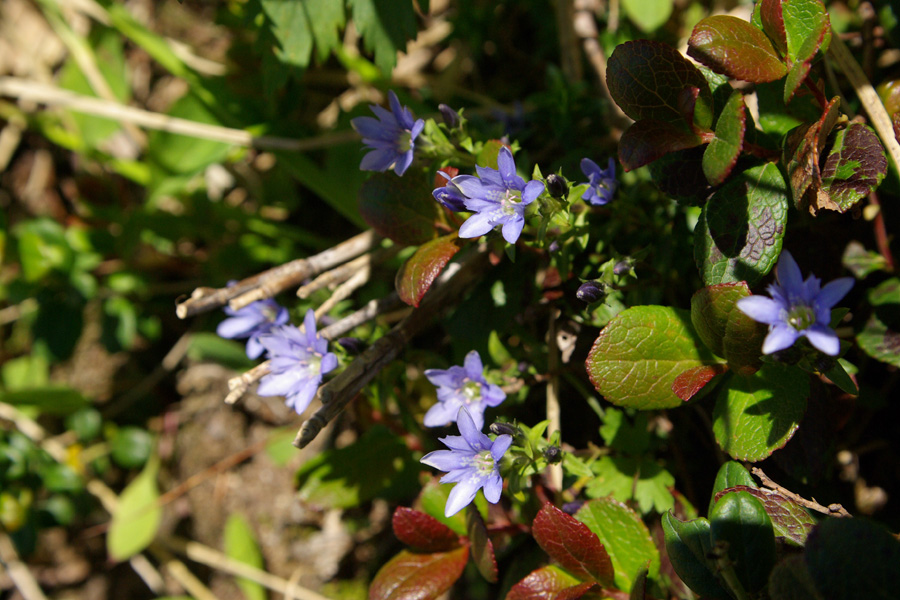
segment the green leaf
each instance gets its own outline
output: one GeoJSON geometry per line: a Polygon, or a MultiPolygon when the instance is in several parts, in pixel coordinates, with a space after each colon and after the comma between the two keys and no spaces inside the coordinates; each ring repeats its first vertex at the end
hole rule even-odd
{"type": "Polygon", "coordinates": [[[697,68],[673,48],[663,43],[647,40],[637,40],[618,45],[609,59],[607,69],[607,82],[612,98],[628,116],[635,120],[651,119],[673,123],[685,121],[682,95],[685,89],[696,87],[699,91],[698,103],[710,106],[711,94],[706,80],[697,68]]]}
{"type": "Polygon", "coordinates": [[[710,535],[713,546],[722,543],[733,566],[739,580],[751,594],[755,594],[765,586],[770,572],[775,563],[776,551],[774,532],[771,521],[762,503],[750,493],[745,491],[728,492],[719,499],[710,515],[710,535]]]}
{"type": "Polygon", "coordinates": [[[617,457],[603,456],[593,464],[592,468],[596,475],[586,486],[585,493],[589,498],[598,498],[610,496],[622,502],[627,502],[633,499],[637,501],[641,513],[646,514],[652,511],[663,513],[674,507],[674,499],[670,490],[675,484],[674,477],[651,458],[617,457]]]}
{"type": "Polygon", "coordinates": [[[735,17],[724,15],[715,15],[704,19],[695,27],[689,41],[688,55],[716,72],[732,78],[755,83],[771,82],[780,79],[787,73],[787,69],[770,41],[763,32],[747,22],[735,17]]]}
{"type": "Polygon", "coordinates": [[[660,564],[659,553],[645,525],[638,515],[624,505],[611,499],[597,499],[586,502],[576,514],[575,518],[587,525],[597,536],[609,555],[614,568],[616,587],[623,590],[629,590],[642,570],[646,568],[651,579],[658,576],[660,564]]]}
{"type": "MultiPolygon", "coordinates": [[[[224,529],[223,538],[224,552],[231,559],[258,569],[263,569],[263,557],[250,525],[240,513],[232,513],[227,519],[224,529]]],[[[236,582],[247,600],[265,600],[267,596],[265,588],[257,582],[241,577],[237,577],[236,582]]]]}
{"type": "Polygon", "coordinates": [[[739,485],[717,492],[714,501],[733,491],[742,491],[750,494],[762,503],[772,523],[775,535],[788,544],[798,547],[803,547],[809,533],[817,522],[806,509],[775,491],[763,488],[758,488],[755,484],[751,486],[739,485]]]}
{"type": "Polygon", "coordinates": [[[822,600],[810,575],[803,556],[792,555],[781,561],[774,567],[770,575],[768,585],[768,592],[771,600],[822,600]]]}
{"type": "Polygon", "coordinates": [[[643,119],[632,124],[620,138],[618,155],[623,168],[627,172],[645,165],[660,158],[669,153],[694,147],[703,144],[701,138],[692,131],[683,123],[674,123],[651,119],[643,119]]]}
{"type": "Polygon", "coordinates": [[[467,535],[472,559],[477,569],[484,579],[491,583],[496,583],[498,579],[498,568],[493,546],[484,521],[477,509],[470,504],[465,511],[467,526],[467,535]]]}
{"type": "Polygon", "coordinates": [[[733,376],[720,391],[713,414],[713,432],[721,448],[735,459],[753,462],[763,460],[787,443],[796,431],[805,411],[809,387],[808,376],[797,369],[777,363],[765,363],[761,369],[749,377],[733,376]]]}
{"type": "Polygon", "coordinates": [[[870,303],[874,306],[875,310],[856,339],[860,347],[871,357],[896,367],[900,368],[900,278],[891,278],[870,291],[868,295],[870,303]]]}
{"type": "Polygon", "coordinates": [[[809,572],[823,598],[830,600],[847,600],[864,598],[868,600],[886,600],[900,598],[900,580],[897,576],[897,567],[900,563],[900,542],[881,526],[861,518],[832,518],[825,521],[813,530],[807,541],[805,556],[809,572]]]}
{"type": "Polygon", "coordinates": [[[237,371],[245,371],[257,364],[246,356],[246,343],[224,338],[210,332],[198,332],[190,336],[187,352],[187,357],[196,362],[210,361],[222,364],[237,371]]]}
{"type": "Polygon", "coordinates": [[[736,91],[731,94],[718,119],[716,126],[714,139],[710,143],[703,155],[703,168],[705,176],[711,185],[721,185],[730,174],[742,150],[746,125],[745,107],[742,94],[736,91]]]}
{"type": "Polygon", "coordinates": [[[74,389],[57,385],[30,389],[20,389],[12,391],[0,391],[0,402],[19,407],[34,407],[42,414],[48,415],[65,416],[91,404],[90,400],[74,389]]]}
{"type": "Polygon", "coordinates": [[[444,552],[430,553],[415,553],[405,550],[396,555],[378,571],[369,588],[368,596],[369,600],[433,600],[439,597],[453,585],[462,574],[467,562],[469,551],[468,546],[461,546],[455,549],[444,552]]]}
{"type": "Polygon", "coordinates": [[[715,567],[708,558],[712,550],[710,535],[710,525],[708,519],[701,518],[683,522],[673,515],[672,510],[661,516],[667,554],[676,573],[697,595],[714,600],[730,600],[731,596],[725,590],[717,577],[715,567]]]}
{"type": "Polygon", "coordinates": [[[414,8],[411,0],[347,0],[352,13],[352,19],[362,36],[366,50],[374,52],[374,60],[377,67],[381,70],[384,77],[388,77],[396,63],[398,51],[405,51],[407,42],[415,37],[417,32],[414,8]]]}
{"type": "Polygon", "coordinates": [[[343,0],[261,0],[261,5],[268,19],[266,24],[270,27],[273,36],[279,45],[274,52],[278,59],[287,64],[303,68],[309,65],[314,42],[316,47],[318,59],[323,62],[334,49],[340,46],[338,31],[344,26],[345,20],[343,0]]]}
{"type": "Polygon", "coordinates": [[[460,249],[462,242],[455,232],[448,235],[428,241],[419,247],[416,251],[401,267],[395,276],[395,287],[401,300],[412,306],[417,307],[422,298],[446,265],[460,249]]]}
{"type": "Polygon", "coordinates": [[[821,172],[822,184],[831,201],[827,206],[821,206],[843,213],[851,209],[862,199],[879,187],[887,172],[887,159],[883,148],[876,134],[867,126],[861,123],[850,123],[847,128],[837,132],[821,172]]]}
{"type": "Polygon", "coordinates": [[[147,464],[141,473],[125,488],[120,496],[107,533],[107,549],[111,558],[116,561],[123,561],[142,551],[153,541],[161,521],[162,509],[158,504],[159,492],[157,484],[157,476],[159,468],[159,459],[154,456],[147,464]]]}
{"type": "Polygon", "coordinates": [[[45,353],[35,351],[35,353],[7,360],[0,366],[0,380],[6,391],[15,391],[46,387],[49,382],[49,362],[45,353]]]}
{"type": "Polygon", "coordinates": [[[708,514],[711,513],[720,492],[724,490],[738,486],[745,486],[749,488],[756,488],[757,486],[749,471],[738,462],[734,461],[728,461],[722,465],[717,473],[708,509],[708,514]]]}
{"type": "Polygon", "coordinates": [[[594,386],[606,399],[615,404],[644,410],[674,407],[683,403],[672,391],[672,385],[676,377],[687,369],[703,365],[720,363],[702,343],[692,325],[687,311],[661,306],[639,306],[622,311],[603,329],[594,344],[586,362],[586,368],[594,386]]]}
{"type": "Polygon", "coordinates": [[[648,450],[650,441],[650,434],[647,427],[647,417],[645,413],[638,413],[634,418],[633,425],[623,411],[613,408],[609,408],[604,411],[602,426],[599,431],[605,445],[623,453],[633,455],[639,455],[644,453],[648,450]]]}
{"type": "Polygon", "coordinates": [[[622,0],[622,7],[630,20],[644,33],[652,33],[661,27],[667,22],[673,11],[673,0],[622,0]]]}
{"type": "Polygon", "coordinates": [[[144,465],[152,456],[154,445],[154,438],[147,430],[134,426],[128,426],[117,429],[110,442],[110,456],[116,464],[127,469],[135,469],[144,465]]]}
{"type": "Polygon", "coordinates": [[[410,174],[403,178],[397,177],[393,172],[375,174],[363,184],[358,193],[359,210],[365,222],[377,232],[399,244],[408,245],[418,245],[429,241],[436,237],[435,223],[440,219],[440,206],[433,198],[430,187],[420,178],[415,177],[410,174]]]}
{"type": "Polygon", "coordinates": [[[821,0],[762,0],[760,4],[760,16],[764,31],[791,63],[810,60],[819,48],[827,49],[830,41],[830,24],[826,10],[821,0]],[[815,41],[819,40],[811,52],[810,47],[815,41]]]}
{"type": "Polygon", "coordinates": [[[384,426],[374,426],[352,445],[340,449],[325,451],[302,466],[297,474],[300,500],[311,504],[333,508],[351,508],[375,497],[383,497],[388,499],[405,497],[418,487],[419,467],[407,446],[384,426]]]}
{"type": "Polygon", "coordinates": [[[694,255],[705,285],[744,281],[752,286],[759,282],[774,266],[780,253],[787,220],[787,187],[779,169],[773,162],[751,168],[732,178],[714,193],[705,207],[694,233],[695,239],[694,255]]]}
{"type": "MultiPolygon", "coordinates": [[[[176,175],[197,173],[212,164],[223,160],[233,146],[229,144],[158,130],[149,133],[147,145],[147,154],[149,159],[168,173],[176,175]]],[[[170,116],[201,123],[219,125],[218,120],[208,108],[193,94],[187,94],[175,102],[166,114],[170,116]]]]}
{"type": "Polygon", "coordinates": [[[696,292],[691,298],[691,320],[700,338],[716,355],[724,357],[728,362],[730,368],[743,375],[752,374],[761,364],[759,357],[762,344],[767,332],[767,327],[751,319],[738,309],[736,304],[738,300],[751,295],[745,282],[719,284],[706,287],[696,292]]]}
{"type": "MultiPolygon", "coordinates": [[[[423,511],[427,514],[448,527],[454,532],[461,536],[467,535],[467,525],[464,513],[461,511],[449,517],[445,517],[445,508],[449,494],[455,484],[438,484],[434,479],[422,489],[419,499],[423,511]]],[[[483,517],[487,513],[486,509],[487,505],[482,493],[475,497],[475,505],[481,510],[483,517]]]]}
{"type": "Polygon", "coordinates": [[[26,281],[31,282],[40,280],[52,270],[67,272],[73,267],[75,255],[66,238],[64,229],[56,222],[48,218],[40,218],[20,223],[14,227],[13,232],[18,241],[18,251],[24,277],[26,281]]]}
{"type": "Polygon", "coordinates": [[[877,252],[871,250],[867,250],[863,244],[855,240],[849,242],[842,256],[842,265],[852,272],[857,279],[864,279],[870,274],[875,272],[888,270],[887,262],[883,255],[877,252]]]}

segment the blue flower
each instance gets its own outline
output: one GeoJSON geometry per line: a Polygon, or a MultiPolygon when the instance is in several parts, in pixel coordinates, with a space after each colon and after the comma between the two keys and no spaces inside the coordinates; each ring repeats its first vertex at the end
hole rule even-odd
{"type": "Polygon", "coordinates": [[[217,326],[217,334],[221,337],[231,339],[238,339],[249,338],[246,345],[246,353],[249,358],[254,359],[259,357],[265,349],[260,342],[260,337],[270,332],[272,328],[286,324],[289,317],[287,309],[279,305],[271,299],[256,301],[240,309],[236,310],[226,306],[223,311],[229,316],[217,326]]]}
{"type": "Polygon", "coordinates": [[[456,185],[451,177],[443,171],[438,171],[438,175],[444,178],[448,183],[444,186],[433,189],[433,195],[436,200],[451,211],[455,212],[466,211],[465,203],[466,197],[456,185]]]}
{"type": "Polygon", "coordinates": [[[498,157],[498,170],[487,167],[475,166],[479,177],[464,175],[455,177],[450,181],[465,197],[464,202],[466,209],[476,213],[465,221],[459,231],[459,238],[474,238],[486,234],[496,226],[501,225],[503,238],[509,243],[515,243],[521,234],[525,222],[524,215],[525,207],[533,202],[544,190],[544,183],[533,179],[526,184],[523,178],[517,175],[515,164],[511,151],[505,146],[500,149],[498,157]]]}
{"type": "Polygon", "coordinates": [[[478,352],[473,350],[466,355],[463,367],[453,366],[446,370],[430,369],[425,371],[425,375],[430,382],[438,387],[437,394],[439,402],[430,408],[423,419],[426,427],[439,427],[456,420],[459,410],[464,406],[480,431],[484,426],[484,412],[487,406],[494,407],[503,402],[506,396],[500,387],[485,380],[483,373],[484,368],[478,352]]]}
{"type": "Polygon", "coordinates": [[[286,404],[301,415],[306,409],[315,395],[324,375],[337,367],[337,357],[328,351],[328,342],[316,334],[316,325],[314,312],[308,309],[304,321],[304,332],[291,324],[275,328],[267,335],[261,336],[260,342],[268,352],[269,366],[270,372],[261,378],[257,393],[262,396],[286,396],[286,404]]]}
{"type": "Polygon", "coordinates": [[[371,109],[378,118],[366,117],[358,117],[351,120],[352,127],[363,137],[363,143],[372,150],[361,160],[360,169],[384,172],[391,168],[401,177],[412,163],[416,139],[424,127],[424,119],[414,120],[414,116],[408,108],[401,106],[394,91],[388,91],[391,112],[380,106],[370,105],[371,109]]]}
{"type": "Polygon", "coordinates": [[[827,355],[836,356],[840,349],[839,338],[829,326],[832,308],[853,286],[853,278],[839,278],[822,287],[819,279],[811,275],[803,282],[799,267],[789,252],[784,250],[776,268],[776,283],[769,285],[768,291],[772,298],[756,295],[737,300],[737,308],[753,319],[769,325],[769,331],[762,348],[763,355],[789,348],[801,336],[806,337],[813,346],[827,355]]]}
{"type": "Polygon", "coordinates": [[[599,206],[606,204],[611,200],[617,186],[615,163],[613,158],[609,158],[607,169],[603,170],[593,161],[585,157],[581,162],[581,169],[585,176],[589,179],[588,183],[590,187],[582,194],[582,199],[592,205],[599,206]]]}
{"type": "Polygon", "coordinates": [[[510,435],[500,435],[493,441],[476,427],[474,421],[465,408],[460,408],[457,418],[457,422],[461,436],[446,436],[439,440],[450,449],[431,452],[422,458],[421,462],[447,473],[440,479],[442,483],[457,483],[450,493],[445,508],[445,516],[449,517],[457,513],[474,500],[478,490],[483,488],[485,498],[493,504],[499,501],[502,491],[503,482],[499,472],[499,463],[513,441],[510,435]]]}

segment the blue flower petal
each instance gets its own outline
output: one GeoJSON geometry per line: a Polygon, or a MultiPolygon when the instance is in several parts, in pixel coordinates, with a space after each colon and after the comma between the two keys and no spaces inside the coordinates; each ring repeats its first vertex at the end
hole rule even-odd
{"type": "Polygon", "coordinates": [[[763,354],[770,354],[787,348],[794,344],[794,343],[800,335],[798,331],[786,324],[777,324],[770,327],[770,331],[764,341],[762,350],[763,354]]]}
{"type": "Polygon", "coordinates": [[[781,322],[782,316],[782,312],[785,308],[782,304],[768,297],[757,295],[753,295],[738,300],[736,305],[739,310],[754,320],[766,324],[773,324],[781,322]]]}
{"type": "Polygon", "coordinates": [[[838,356],[840,349],[840,341],[834,331],[824,325],[817,324],[808,328],[802,332],[813,346],[822,352],[830,356],[838,356]]]}
{"type": "Polygon", "coordinates": [[[449,517],[457,513],[473,501],[482,483],[479,479],[469,478],[458,482],[450,492],[445,508],[445,516],[449,517]]]}
{"type": "MultiPolygon", "coordinates": [[[[511,244],[515,244],[522,232],[525,222],[523,217],[517,214],[509,217],[502,227],[502,235],[505,241],[511,244]]],[[[463,237],[461,233],[459,237],[463,237]]]]}
{"type": "Polygon", "coordinates": [[[836,305],[850,290],[854,284],[853,278],[840,278],[830,282],[824,286],[818,294],[816,299],[819,305],[830,309],[836,305]]]}
{"type": "Polygon", "coordinates": [[[487,233],[493,229],[492,213],[481,212],[469,217],[460,228],[458,235],[462,238],[472,238],[479,237],[487,233]]]}

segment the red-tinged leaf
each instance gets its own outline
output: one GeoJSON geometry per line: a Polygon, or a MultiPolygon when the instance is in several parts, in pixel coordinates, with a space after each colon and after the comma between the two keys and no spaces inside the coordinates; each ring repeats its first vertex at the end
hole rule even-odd
{"type": "MultiPolygon", "coordinates": [[[[435,189],[447,186],[447,179],[436,172],[433,185],[435,189]]],[[[445,173],[451,179],[459,174],[459,169],[451,166],[440,168],[439,171],[445,173]]]]}
{"type": "Polygon", "coordinates": [[[494,550],[483,519],[477,509],[470,505],[466,511],[467,529],[471,555],[474,563],[481,574],[488,582],[495,583],[498,579],[498,570],[494,550]]]}
{"type": "Polygon", "coordinates": [[[703,365],[686,370],[676,377],[672,385],[672,390],[678,397],[684,401],[688,401],[716,376],[727,372],[727,365],[716,364],[714,365],[703,365]]]}
{"type": "Polygon", "coordinates": [[[448,527],[429,515],[407,507],[398,507],[393,515],[392,524],[395,535],[400,541],[418,551],[425,552],[441,552],[450,550],[459,546],[459,537],[448,527]]]}
{"type": "Polygon", "coordinates": [[[887,161],[884,150],[876,134],[867,126],[861,123],[851,123],[847,128],[837,133],[821,171],[822,186],[829,196],[830,201],[828,205],[819,204],[819,208],[826,208],[843,213],[854,207],[860,200],[879,187],[887,172],[887,161]]]}
{"type": "Polygon", "coordinates": [[[764,32],[774,44],[778,51],[783,55],[787,55],[787,42],[785,26],[781,0],[762,0],[759,4],[759,13],[764,32]]]}
{"type": "Polygon", "coordinates": [[[817,522],[806,509],[774,490],[738,485],[719,491],[714,498],[714,502],[729,492],[742,491],[749,493],[758,499],[763,505],[773,525],[775,535],[792,546],[803,547],[810,532],[817,522]]]}
{"type": "Polygon", "coordinates": [[[433,199],[431,187],[421,178],[409,174],[405,177],[397,177],[393,172],[375,174],[362,185],[358,194],[359,211],[364,220],[379,234],[401,245],[418,245],[436,237],[435,222],[441,220],[440,204],[433,199]]]}
{"type": "Polygon", "coordinates": [[[728,359],[729,367],[743,375],[749,375],[756,371],[761,364],[759,357],[761,346],[767,332],[767,327],[751,319],[737,308],[737,301],[751,295],[746,282],[724,283],[703,288],[694,294],[691,301],[691,320],[703,342],[718,355],[728,359]]]}
{"type": "Polygon", "coordinates": [[[395,280],[395,287],[401,300],[410,305],[417,307],[422,298],[446,265],[459,250],[462,242],[455,233],[432,240],[421,245],[416,251],[404,264],[397,273],[395,280]]]}
{"type": "Polygon", "coordinates": [[[785,138],[783,145],[783,160],[786,166],[795,206],[798,210],[810,204],[810,199],[816,196],[821,186],[821,173],[819,167],[819,156],[825,146],[826,140],[834,126],[840,113],[838,96],[830,101],[819,120],[814,123],[806,123],[791,130],[785,138]]]}
{"type": "MultiPolygon", "coordinates": [[[[696,67],[672,47],[662,43],[648,40],[636,40],[619,45],[609,58],[607,70],[607,84],[613,99],[627,115],[636,121],[650,119],[675,123],[684,121],[682,93],[684,89],[693,87],[700,90],[697,101],[703,104],[704,110],[711,105],[711,94],[707,81],[696,67]]],[[[696,106],[695,111],[702,109],[696,106]]]]}
{"type": "Polygon", "coordinates": [[[742,150],[746,126],[745,106],[742,94],[736,90],[730,96],[719,117],[715,131],[715,136],[705,151],[702,164],[705,176],[711,185],[721,185],[730,174],[742,150]]]}
{"type": "Polygon", "coordinates": [[[576,600],[592,589],[596,589],[596,584],[592,582],[580,582],[569,574],[554,566],[548,566],[535,570],[512,587],[507,595],[505,600],[576,600]]]}
{"type": "Polygon", "coordinates": [[[643,166],[669,153],[697,146],[703,143],[701,138],[683,124],[649,119],[634,122],[622,136],[619,145],[619,159],[626,172],[643,166]]]}
{"type": "Polygon", "coordinates": [[[771,38],[782,55],[786,57],[788,65],[810,60],[819,48],[825,51],[830,43],[830,21],[824,5],[821,0],[762,0],[759,11],[760,21],[764,31],[771,38]]]}
{"type": "Polygon", "coordinates": [[[580,579],[596,581],[607,588],[614,584],[614,574],[611,560],[603,545],[595,534],[584,524],[549,503],[540,510],[533,523],[532,532],[538,545],[563,567],[580,579]]]}
{"type": "Polygon", "coordinates": [[[435,553],[414,553],[404,549],[379,570],[369,588],[369,600],[434,600],[448,590],[461,576],[467,562],[469,549],[466,545],[453,550],[435,553]]]}
{"type": "Polygon", "coordinates": [[[702,19],[694,29],[689,41],[688,55],[714,71],[735,79],[756,83],[775,81],[785,76],[788,70],[780,58],[777,51],[765,34],[747,22],[735,17],[724,15],[718,15],[702,19]]]}

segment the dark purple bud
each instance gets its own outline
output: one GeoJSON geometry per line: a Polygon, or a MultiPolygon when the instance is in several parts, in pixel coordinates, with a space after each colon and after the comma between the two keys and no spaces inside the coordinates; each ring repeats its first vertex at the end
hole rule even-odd
{"type": "Polygon", "coordinates": [[[442,103],[438,107],[445,124],[451,129],[456,128],[459,124],[459,117],[457,112],[447,105],[442,103]]]}
{"type": "Polygon", "coordinates": [[[625,273],[631,272],[633,269],[633,260],[630,258],[626,258],[616,264],[613,269],[613,273],[616,275],[621,275],[625,273]]]}
{"type": "Polygon", "coordinates": [[[546,177],[547,190],[553,198],[563,198],[567,196],[569,190],[568,185],[565,179],[559,175],[552,173],[546,177]]]}
{"type": "Polygon", "coordinates": [[[362,353],[365,348],[365,344],[360,339],[351,337],[342,337],[337,340],[338,344],[342,346],[349,355],[358,355],[362,353]]]}
{"type": "Polygon", "coordinates": [[[521,430],[516,426],[514,424],[502,422],[495,422],[490,425],[490,431],[495,434],[500,435],[506,434],[511,436],[515,439],[516,437],[521,435],[521,430]]]}
{"type": "Polygon", "coordinates": [[[578,512],[585,503],[585,501],[579,500],[562,504],[561,510],[567,514],[572,515],[578,512]]]}
{"type": "Polygon", "coordinates": [[[560,447],[555,445],[553,445],[546,448],[543,452],[543,457],[547,460],[549,464],[554,464],[559,463],[562,459],[562,453],[560,447]]]}
{"type": "Polygon", "coordinates": [[[576,292],[576,297],[580,300],[589,304],[592,303],[603,300],[607,295],[608,286],[602,282],[596,281],[589,281],[582,283],[576,292]]]}

